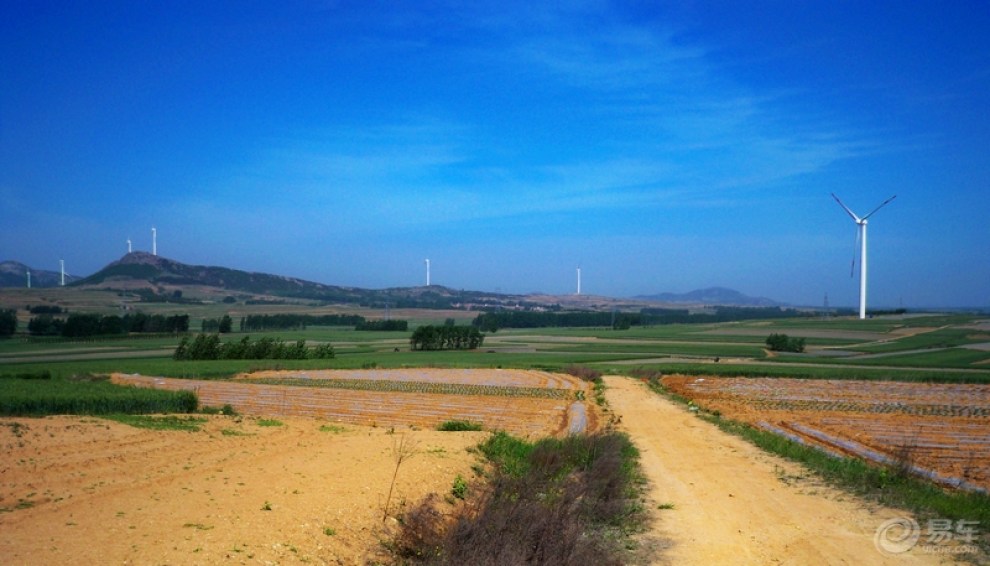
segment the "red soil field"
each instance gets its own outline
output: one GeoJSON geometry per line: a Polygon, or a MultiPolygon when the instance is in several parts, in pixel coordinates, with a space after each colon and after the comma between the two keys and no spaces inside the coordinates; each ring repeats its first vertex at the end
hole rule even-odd
{"type": "Polygon", "coordinates": [[[842,380],[811,380],[768,378],[733,378],[669,376],[662,379],[663,386],[704,408],[842,455],[850,455],[909,469],[944,485],[974,490],[990,490],[990,384],[943,384],[842,380]]]}

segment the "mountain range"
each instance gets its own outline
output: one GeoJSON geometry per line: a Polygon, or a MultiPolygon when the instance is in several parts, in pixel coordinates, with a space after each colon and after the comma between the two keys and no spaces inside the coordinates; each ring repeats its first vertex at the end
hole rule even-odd
{"type": "Polygon", "coordinates": [[[771,299],[760,297],[751,297],[734,290],[722,287],[712,287],[678,294],[666,292],[652,295],[641,295],[633,298],[643,300],[675,304],[710,305],[722,305],[764,307],[782,306],[782,304],[771,299]]]}
{"type": "MultiPolygon", "coordinates": [[[[11,287],[27,287],[27,273],[30,272],[31,287],[43,288],[54,287],[61,285],[61,276],[60,272],[33,269],[22,263],[15,261],[0,262],[0,288],[11,287]]],[[[66,274],[65,279],[67,284],[79,280],[81,277],[66,274]]]]}
{"type": "MultiPolygon", "coordinates": [[[[376,290],[323,284],[290,277],[211,266],[190,265],[144,252],[131,252],[91,275],[83,278],[66,276],[66,283],[72,287],[124,291],[163,296],[184,296],[189,299],[192,291],[215,298],[236,295],[243,299],[268,300],[276,301],[280,298],[306,299],[330,303],[358,304],[367,306],[405,308],[480,308],[542,306],[555,303],[571,307],[588,305],[592,308],[613,308],[616,300],[604,297],[574,296],[517,295],[458,290],[437,285],[382,289],[376,290]]],[[[633,297],[638,302],[688,305],[781,306],[771,299],[750,297],[732,289],[714,287],[683,293],[664,293],[633,297]]],[[[0,287],[25,287],[27,266],[18,262],[8,261],[0,263],[0,287]]],[[[60,284],[60,273],[32,269],[32,286],[52,287],[60,284]]]]}

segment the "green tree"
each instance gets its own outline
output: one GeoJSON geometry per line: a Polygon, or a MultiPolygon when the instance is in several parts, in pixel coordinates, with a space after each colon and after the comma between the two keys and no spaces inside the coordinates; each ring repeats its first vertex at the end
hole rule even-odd
{"type": "Polygon", "coordinates": [[[229,315],[225,314],[221,319],[219,325],[219,329],[218,329],[220,333],[230,333],[232,330],[232,320],[229,315]]]}
{"type": "Polygon", "coordinates": [[[14,334],[17,328],[17,319],[15,310],[8,309],[0,310],[0,337],[8,337],[14,334]]]}

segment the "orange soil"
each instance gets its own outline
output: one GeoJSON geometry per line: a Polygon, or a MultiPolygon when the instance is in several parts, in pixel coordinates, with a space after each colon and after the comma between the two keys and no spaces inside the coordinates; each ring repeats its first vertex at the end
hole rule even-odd
{"type": "Polygon", "coordinates": [[[272,563],[357,564],[375,559],[395,525],[393,515],[430,493],[448,493],[457,474],[469,479],[475,458],[465,450],[481,441],[485,433],[447,433],[401,429],[390,435],[387,429],[344,425],[344,432],[320,431],[321,420],[282,418],[284,426],[262,427],[254,419],[212,416],[199,432],[143,430],[96,418],[52,417],[41,419],[4,419],[0,434],[4,455],[0,480],[0,564],[157,564],[272,563]],[[395,467],[393,443],[402,436],[417,445],[417,453],[400,466],[388,521],[382,522],[384,503],[395,467]]]}
{"type": "Polygon", "coordinates": [[[662,381],[664,386],[709,410],[717,410],[728,417],[757,425],[765,423],[835,452],[847,452],[840,443],[824,442],[805,433],[809,428],[841,441],[850,441],[895,460],[905,461],[948,478],[962,480],[978,488],[990,489],[990,386],[978,384],[940,384],[839,380],[815,380],[666,376],[662,381]]]}

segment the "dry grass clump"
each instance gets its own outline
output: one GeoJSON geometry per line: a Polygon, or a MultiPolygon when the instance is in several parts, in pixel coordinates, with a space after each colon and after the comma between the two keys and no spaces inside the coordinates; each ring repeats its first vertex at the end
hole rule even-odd
{"type": "Polygon", "coordinates": [[[627,536],[641,528],[647,516],[638,496],[641,483],[637,461],[638,453],[625,435],[611,432],[588,436],[573,436],[563,439],[546,439],[530,444],[501,433],[494,434],[480,449],[496,467],[485,484],[472,486],[467,501],[447,517],[440,510],[439,497],[430,497],[406,514],[393,548],[398,558],[406,563],[448,565],[457,564],[492,565],[551,564],[556,565],[621,564],[627,536]]]}

